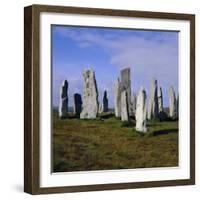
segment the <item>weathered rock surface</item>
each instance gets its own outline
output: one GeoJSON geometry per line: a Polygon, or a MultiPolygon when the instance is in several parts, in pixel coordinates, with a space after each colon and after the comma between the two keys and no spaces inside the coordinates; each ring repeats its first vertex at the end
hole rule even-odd
{"type": "Polygon", "coordinates": [[[81,119],[94,119],[97,117],[99,105],[98,98],[98,92],[97,85],[95,77],[95,74],[93,70],[89,69],[85,70],[84,69],[83,76],[84,82],[83,99],[83,105],[82,103],[83,108],[81,113],[80,116],[81,119]]]}
{"type": "Polygon", "coordinates": [[[160,86],[158,89],[158,111],[159,113],[163,112],[163,102],[162,89],[160,86]]]}
{"type": "Polygon", "coordinates": [[[60,92],[60,97],[59,112],[59,117],[62,118],[66,118],[68,115],[68,81],[66,80],[64,80],[61,87],[60,92]]]}
{"type": "Polygon", "coordinates": [[[177,104],[174,88],[172,86],[169,88],[169,116],[173,119],[175,119],[177,117],[176,106],[177,108],[177,104]]]}
{"type": "Polygon", "coordinates": [[[147,130],[146,126],[147,110],[146,96],[146,92],[143,87],[141,87],[137,98],[136,111],[136,116],[135,114],[136,120],[136,131],[141,132],[146,132],[147,130]]]}
{"type": "Polygon", "coordinates": [[[103,104],[99,104],[99,113],[102,113],[103,111],[103,104]]]}
{"type": "Polygon", "coordinates": [[[122,90],[121,83],[119,79],[119,77],[117,81],[114,85],[114,102],[115,116],[117,117],[121,117],[121,92],[122,90]]]}
{"type": "Polygon", "coordinates": [[[103,98],[102,111],[104,112],[108,112],[108,101],[107,92],[105,89],[103,98]]]}
{"type": "Polygon", "coordinates": [[[121,70],[121,87],[122,91],[126,91],[127,93],[128,103],[129,109],[129,113],[131,113],[131,85],[130,72],[130,68],[125,68],[121,70]]]}
{"type": "Polygon", "coordinates": [[[80,117],[80,115],[82,108],[82,99],[80,94],[76,93],[74,95],[74,115],[75,113],[76,117],[80,117]]]}
{"type": "Polygon", "coordinates": [[[158,116],[158,104],[157,89],[157,80],[153,79],[151,80],[150,91],[149,101],[148,108],[148,116],[147,116],[149,120],[154,119],[152,118],[157,118],[158,116]]]}
{"type": "Polygon", "coordinates": [[[131,110],[130,116],[135,116],[136,110],[136,104],[137,98],[135,93],[134,92],[131,96],[131,107],[130,112],[131,110]]]}
{"type": "Polygon", "coordinates": [[[127,91],[123,91],[121,94],[121,120],[124,121],[129,121],[129,111],[128,102],[128,98],[127,91]]]}

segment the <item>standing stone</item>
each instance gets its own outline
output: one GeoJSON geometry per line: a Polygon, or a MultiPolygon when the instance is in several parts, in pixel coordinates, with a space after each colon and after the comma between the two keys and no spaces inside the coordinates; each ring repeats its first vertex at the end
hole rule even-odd
{"type": "Polygon", "coordinates": [[[136,95],[134,92],[131,96],[131,110],[130,108],[131,111],[130,116],[135,116],[136,110],[136,102],[137,100],[136,95]]]}
{"type": "Polygon", "coordinates": [[[62,118],[66,118],[68,115],[68,81],[66,80],[64,80],[61,87],[60,92],[60,97],[59,112],[59,117],[62,118]]]}
{"type": "Polygon", "coordinates": [[[94,119],[97,117],[99,105],[98,100],[98,94],[97,85],[95,77],[95,74],[93,70],[89,69],[85,70],[84,69],[83,76],[84,82],[83,99],[83,109],[80,115],[80,118],[83,119],[94,119]]]}
{"type": "Polygon", "coordinates": [[[99,107],[99,113],[102,113],[103,111],[103,104],[100,104],[99,107]]]}
{"type": "Polygon", "coordinates": [[[127,91],[123,91],[121,94],[121,120],[124,121],[129,121],[129,111],[128,102],[128,98],[127,91]]]}
{"type": "Polygon", "coordinates": [[[108,112],[108,103],[107,92],[105,89],[103,98],[102,111],[104,112],[108,112]]]}
{"type": "Polygon", "coordinates": [[[121,117],[121,93],[122,89],[120,79],[119,81],[119,77],[117,81],[114,85],[114,100],[115,116],[117,117],[121,117]]]}
{"type": "Polygon", "coordinates": [[[162,89],[160,86],[158,89],[158,112],[161,113],[163,112],[163,102],[162,89]]]}
{"type": "Polygon", "coordinates": [[[74,95],[74,112],[75,116],[79,118],[80,116],[80,115],[82,108],[82,99],[80,94],[76,93],[74,95]]]}
{"type": "Polygon", "coordinates": [[[176,117],[176,109],[177,105],[175,93],[173,88],[172,85],[169,89],[169,116],[173,119],[177,118],[176,117]]]}
{"type": "Polygon", "coordinates": [[[147,131],[146,124],[147,107],[146,98],[146,93],[143,87],[141,87],[141,88],[138,95],[137,99],[136,110],[136,116],[135,114],[136,120],[136,131],[141,132],[145,132],[147,131]]]}
{"type": "Polygon", "coordinates": [[[148,119],[151,120],[151,119],[159,117],[158,116],[158,104],[157,89],[157,80],[153,79],[152,78],[150,89],[149,103],[148,106],[148,119]]]}
{"type": "Polygon", "coordinates": [[[127,93],[128,103],[129,109],[129,113],[131,113],[131,85],[130,72],[130,68],[125,68],[121,70],[121,87],[122,91],[126,91],[127,93]]]}

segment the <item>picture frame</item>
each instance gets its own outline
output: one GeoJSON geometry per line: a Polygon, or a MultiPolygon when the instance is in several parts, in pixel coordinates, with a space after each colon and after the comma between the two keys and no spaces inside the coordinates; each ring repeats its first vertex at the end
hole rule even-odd
{"type": "MultiPolygon", "coordinates": [[[[105,9],[93,8],[67,7],[61,6],[39,5],[32,5],[24,8],[24,191],[30,194],[43,194],[56,193],[77,192],[120,189],[143,188],[168,186],[189,185],[195,184],[195,16],[191,14],[172,13],[140,11],[105,9]],[[44,76],[44,72],[41,67],[42,65],[41,45],[42,40],[41,31],[43,25],[41,21],[41,13],[50,14],[63,15],[67,18],[69,14],[81,16],[98,17],[100,22],[102,17],[103,17],[106,22],[106,17],[115,19],[115,17],[130,19],[135,18],[142,20],[163,20],[167,25],[167,20],[177,22],[186,22],[188,29],[184,29],[187,34],[188,45],[186,51],[188,58],[188,70],[189,74],[188,85],[189,113],[181,112],[183,116],[186,116],[189,121],[187,136],[189,140],[188,145],[188,159],[186,163],[188,176],[187,178],[183,177],[168,179],[153,180],[143,181],[130,181],[118,181],[120,182],[110,180],[110,183],[77,184],[59,185],[42,187],[41,182],[42,172],[41,168],[43,164],[41,161],[42,156],[41,152],[43,139],[41,136],[41,126],[44,121],[41,121],[42,108],[41,99],[41,76],[44,76]]],[[[76,173],[72,173],[70,177],[80,176],[80,172],[76,173]]],[[[149,23],[149,29],[155,29],[151,27],[151,23],[149,23]]],[[[59,179],[59,175],[55,178],[59,179]]],[[[50,70],[51,65],[48,66],[50,70]]],[[[124,171],[119,173],[125,173],[124,171]]],[[[182,49],[180,52],[183,53],[182,49]]]]}

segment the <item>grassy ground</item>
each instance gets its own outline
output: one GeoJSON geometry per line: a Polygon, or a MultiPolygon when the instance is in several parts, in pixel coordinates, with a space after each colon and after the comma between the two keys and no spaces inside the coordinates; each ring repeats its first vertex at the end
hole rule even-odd
{"type": "Polygon", "coordinates": [[[178,121],[170,121],[160,122],[156,121],[148,122],[147,129],[148,127],[148,133],[144,135],[141,135],[135,131],[134,127],[135,125],[133,120],[129,123],[123,123],[118,119],[117,119],[111,114],[104,114],[96,120],[81,120],[73,118],[67,119],[59,119],[57,113],[54,111],[53,122],[53,172],[76,171],[100,170],[138,168],[157,167],[178,166],[178,121]]]}

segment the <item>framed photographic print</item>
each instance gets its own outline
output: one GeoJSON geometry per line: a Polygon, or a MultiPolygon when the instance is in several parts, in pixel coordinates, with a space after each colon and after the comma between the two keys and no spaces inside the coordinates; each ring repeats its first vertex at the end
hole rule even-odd
{"type": "Polygon", "coordinates": [[[25,93],[24,162],[24,191],[33,194],[89,191],[149,187],[184,185],[190,185],[195,183],[195,16],[191,14],[186,14],[100,9],[41,5],[33,5],[25,8],[24,13],[24,64],[25,76],[24,89],[25,93]]]}

